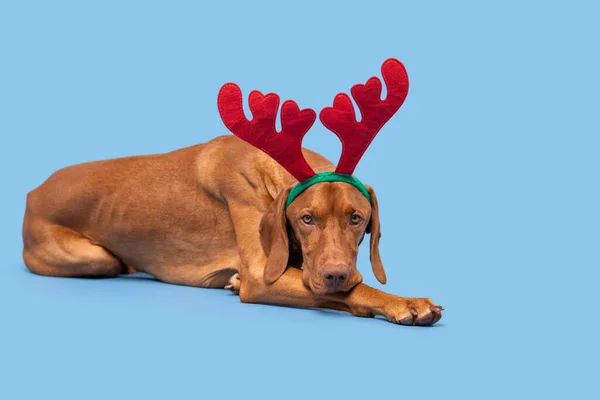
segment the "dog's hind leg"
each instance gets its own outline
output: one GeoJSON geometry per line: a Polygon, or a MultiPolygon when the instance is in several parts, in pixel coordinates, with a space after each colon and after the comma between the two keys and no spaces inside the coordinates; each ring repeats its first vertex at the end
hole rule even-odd
{"type": "Polygon", "coordinates": [[[237,275],[238,269],[235,263],[220,263],[215,265],[199,266],[195,265],[173,266],[157,268],[153,268],[149,272],[160,281],[167,283],[188,286],[207,288],[217,288],[221,289],[226,288],[233,276],[237,275]]]}
{"type": "Polygon", "coordinates": [[[204,276],[201,281],[199,286],[207,288],[224,288],[228,289],[227,285],[228,286],[231,281],[236,275],[239,276],[236,268],[232,267],[225,267],[220,269],[214,270],[204,276]]]}
{"type": "Polygon", "coordinates": [[[88,239],[69,229],[41,219],[26,218],[23,231],[24,248],[23,253],[24,262],[30,271],[42,275],[64,277],[80,277],[99,278],[114,277],[125,271],[126,267],[122,262],[102,247],[93,243],[88,239]]]}

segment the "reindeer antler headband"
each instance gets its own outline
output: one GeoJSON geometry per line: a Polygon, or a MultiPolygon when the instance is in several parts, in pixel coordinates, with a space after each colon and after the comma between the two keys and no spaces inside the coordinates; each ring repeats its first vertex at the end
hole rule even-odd
{"type": "Polygon", "coordinates": [[[341,92],[334,98],[333,107],[326,107],[320,111],[320,119],[324,126],[336,134],[342,143],[342,153],[335,172],[315,173],[302,155],[301,148],[302,139],[316,120],[316,112],[311,109],[300,109],[293,100],[288,100],[283,103],[281,110],[281,132],[277,132],[275,128],[276,113],[279,107],[279,95],[272,93],[265,95],[255,90],[249,94],[249,105],[253,118],[249,121],[244,115],[241,89],[235,83],[227,83],[220,89],[218,97],[218,107],[221,118],[226,126],[233,134],[269,155],[300,182],[291,190],[287,200],[286,207],[307,188],[319,182],[344,182],[354,185],[370,201],[369,194],[363,183],[352,175],[360,159],[376,135],[385,124],[397,111],[403,103],[407,95],[409,85],[407,73],[402,63],[395,59],[388,59],[383,63],[381,68],[387,91],[386,99],[381,100],[382,84],[378,77],[372,77],[364,84],[353,85],[351,93],[361,113],[361,121],[357,122],[354,108],[349,96],[341,92]]]}

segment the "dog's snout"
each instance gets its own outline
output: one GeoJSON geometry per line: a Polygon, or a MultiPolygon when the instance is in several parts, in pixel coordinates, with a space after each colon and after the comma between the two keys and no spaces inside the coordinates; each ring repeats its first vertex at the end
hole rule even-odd
{"type": "Polygon", "coordinates": [[[347,281],[349,277],[350,271],[348,266],[344,264],[326,264],[323,268],[322,274],[324,279],[327,284],[334,288],[341,286],[347,281]]]}

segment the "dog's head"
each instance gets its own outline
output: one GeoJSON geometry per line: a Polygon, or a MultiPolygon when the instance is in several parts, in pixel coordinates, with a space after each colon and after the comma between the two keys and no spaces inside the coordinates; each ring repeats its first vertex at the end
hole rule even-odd
{"type": "Polygon", "coordinates": [[[381,71],[386,87],[386,98],[382,99],[382,81],[376,77],[369,78],[366,83],[354,85],[351,89],[351,94],[360,112],[361,118],[358,122],[353,104],[348,94],[340,93],[334,97],[333,106],[322,108],[319,117],[324,126],[338,136],[342,143],[342,153],[335,169],[335,181],[322,182],[302,153],[302,139],[316,120],[316,112],[311,109],[300,109],[294,101],[288,100],[282,103],[280,117],[281,131],[277,132],[275,125],[280,99],[274,92],[264,95],[258,91],[251,91],[248,102],[253,119],[247,119],[243,107],[243,99],[240,87],[233,83],[226,83],[219,92],[218,99],[219,114],[227,128],[238,137],[266,153],[297,180],[300,189],[308,188],[297,197],[292,196],[291,205],[285,208],[291,188],[278,195],[261,221],[260,230],[263,248],[268,256],[264,277],[267,283],[275,282],[283,273],[288,265],[303,266],[303,281],[315,293],[321,294],[347,291],[361,282],[362,278],[356,267],[358,247],[366,232],[371,234],[371,262],[376,278],[384,284],[386,279],[377,248],[380,236],[377,200],[372,188],[367,189],[371,198],[370,203],[362,185],[348,180],[365,151],[380,130],[402,105],[408,93],[408,75],[402,63],[395,59],[388,59],[382,64],[381,71]]]}
{"type": "Polygon", "coordinates": [[[303,268],[303,282],[313,293],[322,294],[348,291],[363,281],[356,265],[359,245],[363,240],[365,233],[369,233],[372,269],[377,279],[383,284],[387,281],[379,253],[380,225],[377,199],[372,188],[367,187],[372,203],[353,186],[342,182],[324,182],[310,187],[294,200],[286,211],[286,202],[290,189],[283,191],[270,206],[260,222],[260,234],[263,248],[268,257],[263,279],[269,284],[275,282],[284,272],[288,265],[303,268]]]}

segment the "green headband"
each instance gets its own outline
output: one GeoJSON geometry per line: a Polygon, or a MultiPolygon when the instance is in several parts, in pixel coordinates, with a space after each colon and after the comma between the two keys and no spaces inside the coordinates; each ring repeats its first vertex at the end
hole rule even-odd
{"type": "Polygon", "coordinates": [[[331,171],[325,172],[316,173],[315,175],[308,179],[295,185],[291,190],[288,196],[286,204],[286,210],[294,200],[304,191],[315,184],[323,182],[344,182],[352,185],[358,189],[367,199],[371,203],[371,199],[368,191],[363,183],[352,175],[336,173],[331,171]]]}

